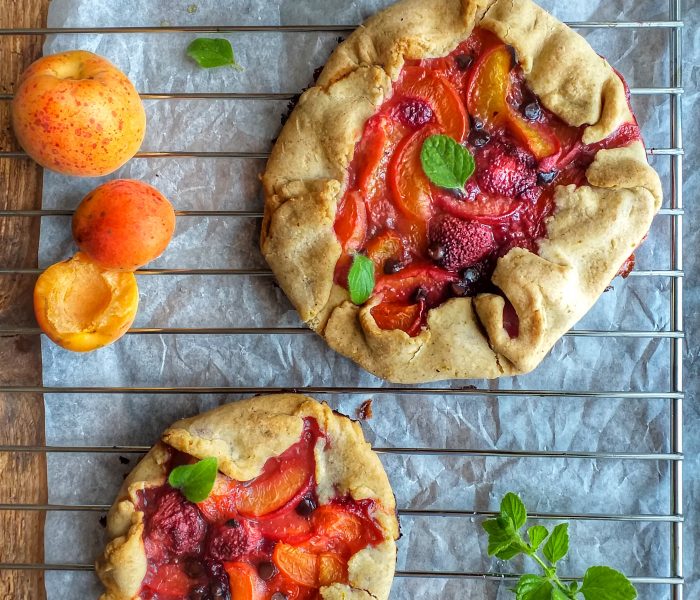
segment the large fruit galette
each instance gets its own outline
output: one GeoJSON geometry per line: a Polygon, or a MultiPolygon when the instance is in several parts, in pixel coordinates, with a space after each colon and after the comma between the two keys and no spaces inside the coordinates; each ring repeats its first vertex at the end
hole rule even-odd
{"type": "Polygon", "coordinates": [[[369,20],[336,49],[313,88],[304,93],[276,143],[263,178],[266,205],[261,247],[277,278],[303,319],[333,347],[382,378],[405,383],[452,378],[490,378],[527,372],[536,367],[555,342],[584,315],[618,272],[631,269],[633,252],[644,237],[661,203],[660,179],[648,164],[638,126],[629,104],[629,93],[622,77],[577,34],[528,0],[403,0],[369,20]]]}
{"type": "Polygon", "coordinates": [[[395,566],[398,529],[394,498],[382,464],[365,441],[359,425],[310,398],[293,393],[241,401],[174,424],[129,475],[108,515],[107,528],[111,540],[97,564],[97,571],[107,590],[100,600],[375,600],[388,598],[395,566]]]}

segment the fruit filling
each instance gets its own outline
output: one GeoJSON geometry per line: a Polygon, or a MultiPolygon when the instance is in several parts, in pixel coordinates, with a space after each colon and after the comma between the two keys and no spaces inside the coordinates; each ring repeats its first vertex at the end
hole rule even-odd
{"type": "MultiPolygon", "coordinates": [[[[188,501],[180,491],[167,484],[139,492],[138,509],[144,512],[144,545],[148,561],[148,567],[139,595],[142,600],[302,600],[319,599],[319,587],[348,582],[348,560],[359,551],[384,541],[381,530],[371,516],[376,504],[370,500],[357,501],[349,497],[337,497],[328,504],[320,505],[316,494],[314,449],[322,434],[315,419],[305,419],[305,426],[301,439],[280,455],[269,459],[258,477],[242,483],[218,473],[212,492],[205,500],[196,504],[188,501]]],[[[171,449],[170,471],[179,465],[196,462],[192,456],[171,449]]]]}
{"type": "Polygon", "coordinates": [[[371,314],[381,329],[400,329],[414,337],[425,325],[428,311],[452,297],[473,296],[484,291],[499,293],[490,281],[497,259],[516,246],[537,253],[539,240],[546,235],[545,221],[554,211],[555,186],[587,184],[586,171],[598,150],[624,146],[641,139],[637,121],[626,123],[604,141],[587,146],[581,141],[585,127],[571,127],[541,105],[534,93],[527,86],[513,50],[490,32],[478,29],[446,57],[406,62],[390,97],[367,122],[349,169],[349,184],[340,203],[334,229],[343,251],[335,270],[335,283],[346,287],[355,254],[365,254],[373,263],[375,272],[371,314]],[[474,170],[463,187],[441,187],[430,180],[421,161],[425,140],[435,135],[448,136],[473,156],[474,170]]]}

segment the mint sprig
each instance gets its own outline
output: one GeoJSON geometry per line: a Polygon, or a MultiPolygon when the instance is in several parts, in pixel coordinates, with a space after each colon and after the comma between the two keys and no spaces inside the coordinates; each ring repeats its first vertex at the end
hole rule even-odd
{"type": "Polygon", "coordinates": [[[369,298],[374,290],[375,282],[375,266],[373,261],[364,255],[356,254],[353,258],[353,262],[348,275],[348,287],[351,299],[354,304],[359,305],[364,304],[369,298]]]}
{"type": "Polygon", "coordinates": [[[468,149],[464,147],[447,135],[432,135],[426,139],[422,146],[420,158],[423,169],[429,180],[435,185],[448,189],[464,190],[466,182],[474,172],[475,168],[474,158],[468,149]]]}
{"type": "Polygon", "coordinates": [[[561,581],[557,574],[557,563],[567,555],[569,548],[568,523],[558,524],[550,533],[544,526],[538,525],[527,528],[527,542],[520,532],[527,520],[527,512],[522,500],[515,493],[508,493],[502,500],[499,514],[496,518],[485,521],[483,526],[488,535],[488,553],[504,560],[508,560],[522,554],[530,557],[543,569],[543,575],[527,574],[522,576],[513,590],[517,600],[580,600],[581,594],[585,600],[633,600],[637,598],[637,592],[629,580],[620,572],[605,566],[590,567],[586,572],[581,585],[575,581],[567,585],[561,581]],[[542,557],[537,554],[541,546],[542,557]]]}
{"type": "Polygon", "coordinates": [[[168,478],[169,484],[174,488],[180,489],[186,498],[190,501],[196,503],[204,501],[210,494],[213,488],[218,470],[218,460],[214,457],[209,457],[190,465],[182,465],[177,467],[172,470],[168,478]]]}
{"type": "Polygon", "coordinates": [[[187,49],[187,55],[195,61],[201,68],[212,68],[224,66],[230,66],[239,71],[243,71],[243,68],[237,63],[231,43],[227,39],[215,38],[197,38],[190,43],[187,49]]]}

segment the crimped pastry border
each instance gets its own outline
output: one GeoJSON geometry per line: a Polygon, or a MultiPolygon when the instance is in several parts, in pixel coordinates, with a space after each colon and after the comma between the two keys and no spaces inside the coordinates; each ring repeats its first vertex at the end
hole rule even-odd
{"type": "Polygon", "coordinates": [[[298,394],[279,394],[258,397],[225,405],[216,409],[173,424],[126,478],[107,516],[107,532],[109,540],[104,553],[96,562],[96,570],[106,589],[100,600],[138,600],[138,593],[147,570],[147,562],[143,541],[143,513],[136,509],[137,491],[165,484],[169,453],[166,444],[199,458],[217,456],[221,472],[243,482],[258,475],[267,459],[280,454],[301,437],[304,417],[315,417],[329,444],[315,448],[317,492],[321,503],[326,503],[337,495],[350,494],[355,500],[374,499],[377,507],[373,515],[384,535],[384,541],[377,546],[364,549],[354,555],[348,563],[349,585],[334,584],[320,589],[324,600],[386,600],[389,596],[396,560],[396,542],[400,534],[394,496],[381,462],[365,440],[359,424],[311,398],[298,394]]]}
{"type": "Polygon", "coordinates": [[[520,335],[512,340],[503,328],[503,297],[485,293],[473,298],[455,298],[430,311],[425,330],[413,339],[401,330],[379,330],[370,314],[371,302],[359,308],[350,302],[348,291],[333,283],[334,267],[342,251],[333,230],[337,207],[347,183],[347,170],[365,124],[391,92],[405,60],[446,56],[478,26],[490,30],[516,49],[527,83],[548,109],[573,126],[585,125],[584,142],[598,142],[632,119],[623,84],[609,64],[595,53],[583,38],[529,0],[402,0],[371,18],[340,44],[328,61],[315,86],[304,93],[280,135],[262,177],[265,202],[261,249],[281,286],[307,324],[326,339],[330,346],[378,376],[396,383],[415,383],[446,379],[487,378],[526,373],[539,364],[555,342],[589,310],[648,231],[663,198],[657,173],[648,165],[644,146],[637,141],[624,148],[599,152],[587,172],[589,186],[556,188],[554,215],[547,221],[547,233],[538,255],[516,248],[499,260],[492,279],[513,305],[519,317],[520,335]]]}

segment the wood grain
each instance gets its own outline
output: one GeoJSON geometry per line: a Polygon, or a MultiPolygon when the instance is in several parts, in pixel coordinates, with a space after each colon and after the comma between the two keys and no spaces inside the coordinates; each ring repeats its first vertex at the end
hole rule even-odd
{"type": "MultiPolygon", "coordinates": [[[[14,453],[0,453],[0,503],[46,503],[47,497],[46,464],[44,454],[14,453]]],[[[43,537],[44,515],[41,511],[0,511],[0,563],[43,562],[43,537]]],[[[17,445],[44,445],[44,408],[42,395],[36,394],[0,394],[0,444],[17,445]]],[[[0,209],[35,209],[41,206],[42,170],[31,161],[26,159],[0,159],[0,209]]],[[[6,336],[0,338],[0,383],[16,385],[41,385],[41,364],[40,341],[38,337],[6,336]]],[[[36,267],[40,218],[0,217],[0,267],[36,267]]],[[[35,277],[17,275],[0,275],[0,327],[34,325],[31,298],[35,277]]],[[[38,36],[0,36],[0,93],[11,93],[21,71],[40,55],[43,39],[38,36]]],[[[0,0],[0,28],[45,27],[49,0],[0,0]]],[[[0,571],[0,599],[5,600],[39,600],[45,597],[43,573],[38,571],[0,571]]],[[[9,102],[0,100],[0,150],[18,149],[10,129],[9,102]]]]}

